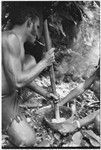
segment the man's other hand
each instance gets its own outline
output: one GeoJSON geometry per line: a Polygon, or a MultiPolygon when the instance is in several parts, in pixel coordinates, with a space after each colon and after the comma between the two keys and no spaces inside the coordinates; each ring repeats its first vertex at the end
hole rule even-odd
{"type": "Polygon", "coordinates": [[[56,103],[58,102],[60,98],[59,95],[55,95],[52,93],[47,93],[47,99],[50,99],[56,103]]]}

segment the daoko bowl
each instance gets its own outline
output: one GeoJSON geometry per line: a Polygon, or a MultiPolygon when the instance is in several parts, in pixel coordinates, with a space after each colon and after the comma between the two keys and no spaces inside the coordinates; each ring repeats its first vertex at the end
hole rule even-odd
{"type": "Polygon", "coordinates": [[[55,109],[54,108],[50,108],[45,114],[44,116],[44,120],[47,124],[48,126],[54,130],[57,130],[57,132],[63,123],[71,121],[71,120],[73,116],[72,110],[69,108],[65,106],[60,106],[59,110],[60,114],[60,118],[65,118],[65,121],[61,122],[52,122],[52,119],[56,118],[55,117],[55,109]]]}

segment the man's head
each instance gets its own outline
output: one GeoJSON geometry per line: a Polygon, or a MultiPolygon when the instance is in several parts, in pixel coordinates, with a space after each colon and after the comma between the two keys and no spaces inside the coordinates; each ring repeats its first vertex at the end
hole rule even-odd
{"type": "Polygon", "coordinates": [[[39,31],[40,25],[40,23],[38,16],[35,20],[33,18],[31,21],[31,18],[27,18],[26,23],[25,21],[26,32],[28,36],[28,41],[32,42],[32,43],[37,39],[38,39],[40,35],[39,31]]]}
{"type": "Polygon", "coordinates": [[[13,25],[19,25],[17,26],[25,25],[27,36],[28,34],[28,40],[31,42],[35,42],[33,41],[37,38],[39,38],[39,32],[40,24],[38,15],[34,9],[32,8],[27,7],[25,8],[21,8],[18,10],[16,12],[14,16],[15,16],[13,19],[13,25]]]}

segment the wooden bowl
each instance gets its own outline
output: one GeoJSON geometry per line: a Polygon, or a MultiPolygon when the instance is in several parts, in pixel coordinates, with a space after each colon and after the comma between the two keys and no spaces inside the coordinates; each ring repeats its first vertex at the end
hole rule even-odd
{"type": "Polygon", "coordinates": [[[57,130],[58,131],[63,123],[67,122],[68,120],[68,122],[72,119],[73,115],[72,110],[69,108],[65,106],[60,106],[59,110],[60,114],[60,118],[65,118],[65,121],[61,122],[57,123],[59,122],[55,123],[57,122],[52,122],[52,119],[56,118],[55,117],[55,109],[53,108],[49,109],[45,114],[43,120],[44,118],[44,120],[47,124],[48,126],[54,130],[57,130]]]}

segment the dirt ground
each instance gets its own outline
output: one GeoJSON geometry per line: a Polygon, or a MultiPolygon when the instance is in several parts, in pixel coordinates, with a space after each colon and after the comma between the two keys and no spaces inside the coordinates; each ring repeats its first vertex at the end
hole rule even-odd
{"type": "MultiPolygon", "coordinates": [[[[51,106],[51,102],[48,100],[46,100],[41,96],[27,89],[23,89],[21,92],[20,98],[21,102],[20,107],[22,107],[24,113],[27,119],[27,121],[35,131],[36,133],[36,141],[35,145],[32,146],[37,147],[87,147],[99,147],[100,143],[99,144],[100,138],[94,131],[93,128],[93,124],[89,125],[91,126],[84,127],[74,133],[68,133],[64,135],[63,135],[57,131],[52,130],[46,123],[43,119],[44,115],[44,109],[42,108],[48,108],[51,106]]],[[[85,117],[92,112],[99,109],[99,101],[95,96],[92,91],[88,90],[87,91],[76,99],[76,114],[74,111],[74,120],[79,118],[81,119],[85,117]]],[[[74,88],[79,84],[75,82],[66,83],[64,82],[61,83],[56,85],[57,89],[57,93],[59,93],[61,98],[62,98],[67,94],[74,88]]],[[[49,85],[49,78],[42,77],[44,78],[40,79],[36,79],[37,84],[44,87],[45,88],[50,88],[49,85]]],[[[15,147],[9,143],[9,137],[5,134],[3,134],[2,139],[2,147],[4,148],[6,148],[15,147]]],[[[71,105],[67,105],[66,107],[71,107],[71,105]]]]}

